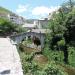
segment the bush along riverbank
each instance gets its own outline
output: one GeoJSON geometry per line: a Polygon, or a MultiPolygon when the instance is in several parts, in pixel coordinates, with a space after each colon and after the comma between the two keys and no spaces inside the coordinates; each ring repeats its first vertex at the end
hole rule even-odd
{"type": "MultiPolygon", "coordinates": [[[[66,71],[65,72],[64,68],[56,64],[58,63],[54,62],[56,61],[50,60],[44,55],[40,53],[42,52],[38,53],[37,53],[33,51],[30,53],[26,53],[25,51],[25,47],[23,48],[24,47],[20,48],[19,47],[19,51],[18,49],[19,53],[21,59],[23,71],[24,75],[50,75],[48,74],[53,75],[68,75],[66,71]],[[22,50],[21,51],[21,49],[22,49],[22,50]],[[23,49],[24,49],[24,50],[23,51],[23,49]]],[[[21,45],[20,44],[20,46],[21,46],[21,45]]],[[[29,49],[30,49],[30,48],[29,47],[29,49]]]]}

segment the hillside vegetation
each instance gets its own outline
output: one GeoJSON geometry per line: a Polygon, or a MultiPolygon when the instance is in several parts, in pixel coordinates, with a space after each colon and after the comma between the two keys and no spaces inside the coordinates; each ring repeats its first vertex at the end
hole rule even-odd
{"type": "Polygon", "coordinates": [[[6,13],[4,14],[13,13],[7,9],[0,6],[0,13],[6,13]]]}

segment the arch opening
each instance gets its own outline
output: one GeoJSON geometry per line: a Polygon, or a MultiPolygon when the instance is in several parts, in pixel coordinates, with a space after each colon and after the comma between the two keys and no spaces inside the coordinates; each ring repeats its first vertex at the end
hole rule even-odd
{"type": "Polygon", "coordinates": [[[38,46],[41,45],[41,42],[39,38],[35,36],[33,36],[33,40],[32,38],[34,44],[38,46]]]}

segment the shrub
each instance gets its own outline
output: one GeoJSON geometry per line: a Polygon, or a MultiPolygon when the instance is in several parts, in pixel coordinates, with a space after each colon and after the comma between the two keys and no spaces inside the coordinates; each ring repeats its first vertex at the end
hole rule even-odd
{"type": "Polygon", "coordinates": [[[75,47],[69,47],[68,49],[69,53],[68,51],[69,55],[68,57],[69,63],[70,65],[74,67],[75,67],[75,47]]]}
{"type": "Polygon", "coordinates": [[[63,39],[57,42],[58,46],[65,46],[65,40],[63,39]]]}
{"type": "Polygon", "coordinates": [[[24,52],[24,46],[21,42],[19,45],[19,50],[23,52],[24,52]]]}
{"type": "Polygon", "coordinates": [[[52,63],[47,64],[44,69],[43,68],[44,74],[42,75],[67,75],[66,71],[65,73],[63,68],[60,69],[60,67],[52,62],[52,63]]]}
{"type": "Polygon", "coordinates": [[[43,51],[43,55],[45,55],[48,59],[50,62],[51,60],[63,62],[64,56],[64,55],[63,51],[51,50],[49,48],[45,48],[43,51]]]}

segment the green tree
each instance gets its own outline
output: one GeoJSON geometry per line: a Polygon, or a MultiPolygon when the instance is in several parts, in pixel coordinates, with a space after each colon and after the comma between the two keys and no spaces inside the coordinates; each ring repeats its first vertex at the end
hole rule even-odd
{"type": "Polygon", "coordinates": [[[11,22],[7,20],[0,18],[0,33],[5,34],[9,34],[15,31],[15,29],[17,26],[11,22]]]}
{"type": "Polygon", "coordinates": [[[70,0],[62,4],[62,8],[65,12],[69,13],[68,12],[72,11],[72,9],[75,5],[75,1],[74,0],[70,0]]]}
{"type": "Polygon", "coordinates": [[[12,32],[21,33],[19,32],[24,32],[25,30],[26,29],[22,28],[22,26],[17,25],[13,23],[6,19],[0,18],[0,35],[9,35],[14,33],[12,32]]]}

